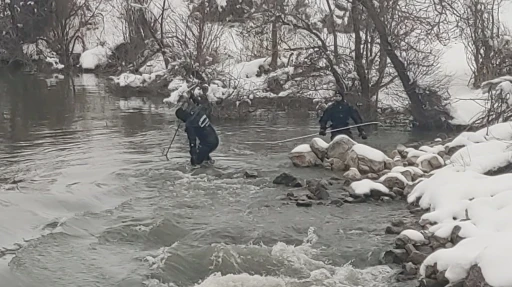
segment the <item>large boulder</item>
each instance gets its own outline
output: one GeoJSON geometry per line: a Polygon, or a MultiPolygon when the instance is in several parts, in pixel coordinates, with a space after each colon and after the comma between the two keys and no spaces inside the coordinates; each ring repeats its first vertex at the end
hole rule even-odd
{"type": "Polygon", "coordinates": [[[295,167],[306,167],[321,166],[322,162],[311,149],[310,145],[306,144],[303,144],[298,146],[290,152],[289,157],[295,167]]]}
{"type": "Polygon", "coordinates": [[[358,169],[360,173],[364,174],[371,173],[379,173],[386,169],[386,161],[390,160],[385,154],[378,150],[368,146],[361,144],[355,144],[349,152],[347,157],[346,164],[352,168],[358,169]]]}
{"type": "Polygon", "coordinates": [[[420,169],[428,173],[432,171],[440,168],[444,166],[444,161],[439,155],[435,154],[426,154],[419,157],[416,162],[420,169]]]}
{"type": "Polygon", "coordinates": [[[353,146],[357,144],[357,143],[347,136],[345,135],[340,135],[336,137],[330,142],[330,143],[327,148],[327,157],[330,158],[335,158],[339,159],[343,162],[347,161],[348,153],[352,148],[353,146]]]}
{"type": "Polygon", "coordinates": [[[329,145],[330,144],[328,144],[320,138],[313,138],[310,144],[310,147],[314,154],[322,161],[326,158],[327,154],[327,149],[329,145]]]}

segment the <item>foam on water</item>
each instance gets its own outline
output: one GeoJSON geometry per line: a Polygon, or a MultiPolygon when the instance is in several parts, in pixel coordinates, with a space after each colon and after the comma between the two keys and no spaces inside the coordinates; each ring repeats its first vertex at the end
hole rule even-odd
{"type": "MultiPolygon", "coordinates": [[[[211,264],[210,269],[213,273],[193,286],[198,287],[304,287],[308,286],[345,287],[380,287],[389,286],[396,271],[387,266],[378,266],[361,269],[357,269],[348,264],[341,266],[333,266],[314,258],[318,254],[318,250],[313,247],[318,237],[314,232],[315,228],[311,227],[302,245],[294,246],[279,242],[270,247],[263,245],[236,245],[214,244],[215,251],[211,258],[211,264]],[[258,260],[263,254],[269,257],[267,262],[272,262],[273,268],[278,268],[276,275],[252,274],[245,272],[233,273],[217,272],[212,270],[218,269],[226,260],[242,272],[244,260],[258,260]]],[[[167,248],[162,248],[154,257],[148,256],[145,260],[151,263],[152,269],[164,267],[165,261],[169,256],[167,248]]],[[[153,278],[143,282],[146,287],[175,287],[174,283],[162,282],[153,278]]]]}

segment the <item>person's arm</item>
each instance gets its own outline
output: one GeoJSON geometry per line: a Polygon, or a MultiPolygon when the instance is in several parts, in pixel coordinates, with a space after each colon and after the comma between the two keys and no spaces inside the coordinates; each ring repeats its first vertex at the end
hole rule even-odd
{"type": "Polygon", "coordinates": [[[329,105],[324,111],[319,121],[320,125],[320,135],[324,136],[326,135],[327,125],[328,123],[331,119],[331,109],[332,105],[329,105]]]}
{"type": "MultiPolygon", "coordinates": [[[[354,122],[356,125],[364,123],[363,122],[362,117],[361,117],[359,112],[356,108],[352,107],[351,108],[351,118],[354,122]]],[[[360,134],[358,135],[364,139],[368,138],[367,137],[364,130],[361,126],[358,126],[357,129],[359,133],[360,134]]]]}

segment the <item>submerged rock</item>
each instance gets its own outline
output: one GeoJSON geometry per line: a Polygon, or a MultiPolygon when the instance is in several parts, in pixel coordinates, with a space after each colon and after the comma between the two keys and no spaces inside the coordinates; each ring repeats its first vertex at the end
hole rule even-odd
{"type": "Polygon", "coordinates": [[[244,173],[244,177],[247,178],[257,178],[259,177],[257,172],[255,171],[245,171],[244,173]]]}
{"type": "Polygon", "coordinates": [[[393,249],[388,251],[387,251],[383,254],[382,261],[386,264],[401,264],[407,260],[408,256],[408,255],[406,251],[402,249],[393,249]]]}
{"type": "Polygon", "coordinates": [[[295,167],[307,167],[322,166],[323,164],[322,162],[311,149],[310,145],[306,144],[303,144],[298,146],[290,152],[289,157],[295,167]]]}
{"type": "Polygon", "coordinates": [[[300,200],[296,202],[296,206],[301,207],[312,207],[313,203],[312,201],[311,201],[300,200]]]}
{"type": "Polygon", "coordinates": [[[273,180],[273,183],[279,185],[285,185],[290,187],[294,187],[299,188],[297,187],[302,187],[302,185],[298,179],[294,176],[291,175],[287,173],[282,173],[273,180]]]}
{"type": "Polygon", "coordinates": [[[309,179],[310,180],[306,180],[306,186],[308,190],[314,197],[314,199],[321,200],[327,200],[330,198],[329,194],[327,190],[328,190],[329,183],[325,180],[309,179]]]}

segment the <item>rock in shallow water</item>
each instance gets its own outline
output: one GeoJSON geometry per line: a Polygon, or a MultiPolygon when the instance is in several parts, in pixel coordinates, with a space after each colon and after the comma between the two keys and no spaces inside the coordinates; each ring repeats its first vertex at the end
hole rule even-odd
{"type": "Polygon", "coordinates": [[[325,180],[309,179],[311,180],[306,180],[306,186],[308,190],[314,197],[314,199],[321,200],[327,200],[330,198],[329,194],[327,190],[329,185],[329,183],[325,180]]]}
{"type": "Polygon", "coordinates": [[[408,256],[408,255],[406,251],[402,249],[393,249],[388,251],[387,251],[383,254],[382,261],[386,264],[401,264],[407,260],[408,256]]]}
{"type": "Polygon", "coordinates": [[[306,144],[305,144],[298,146],[290,152],[289,157],[295,167],[307,167],[322,166],[323,164],[322,162],[311,149],[310,145],[306,144]]]}
{"type": "Polygon", "coordinates": [[[324,141],[320,138],[313,138],[310,144],[310,147],[313,153],[322,161],[326,158],[327,153],[327,149],[329,145],[324,141]]]}
{"type": "Polygon", "coordinates": [[[298,179],[294,176],[287,173],[282,173],[274,179],[273,183],[279,185],[285,185],[290,187],[294,187],[299,188],[297,187],[302,187],[302,185],[298,179]]]}
{"type": "Polygon", "coordinates": [[[257,172],[255,171],[248,171],[250,170],[244,172],[244,177],[247,178],[257,178],[259,177],[257,172]]]}
{"type": "Polygon", "coordinates": [[[314,202],[310,201],[299,200],[298,202],[297,200],[296,206],[301,207],[312,207],[313,203],[314,202]]]}

